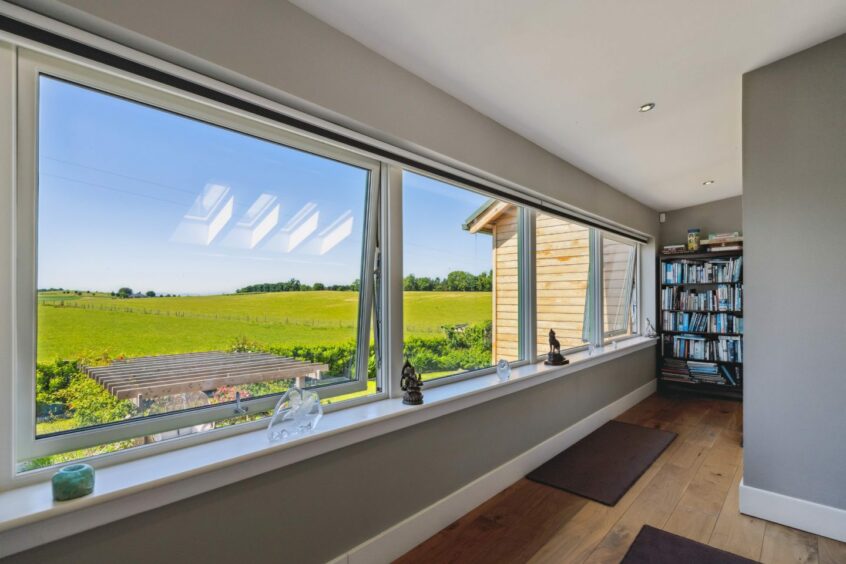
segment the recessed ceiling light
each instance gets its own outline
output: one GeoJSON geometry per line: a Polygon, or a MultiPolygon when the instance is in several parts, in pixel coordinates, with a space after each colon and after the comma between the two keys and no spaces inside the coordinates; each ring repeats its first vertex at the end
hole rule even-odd
{"type": "Polygon", "coordinates": [[[656,105],[656,104],[652,102],[644,104],[639,107],[639,112],[643,113],[648,112],[654,109],[656,105]]]}
{"type": "Polygon", "coordinates": [[[707,180],[701,183],[704,186],[708,186],[713,184],[716,182],[713,180],[707,180]]]}

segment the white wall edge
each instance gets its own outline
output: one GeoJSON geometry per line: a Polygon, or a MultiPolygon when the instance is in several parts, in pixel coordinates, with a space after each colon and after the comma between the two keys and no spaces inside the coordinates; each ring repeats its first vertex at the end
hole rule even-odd
{"type": "Polygon", "coordinates": [[[514,483],[531,471],[609,421],[656,392],[656,381],[653,380],[584,418],[562,431],[466,485],[458,490],[330,561],[331,564],[375,564],[393,561],[449,525],[462,516],[514,483]]]}
{"type": "Polygon", "coordinates": [[[836,540],[846,543],[846,510],[820,504],[749,486],[741,480],[739,488],[739,504],[740,512],[746,515],[763,519],[836,540]]]}

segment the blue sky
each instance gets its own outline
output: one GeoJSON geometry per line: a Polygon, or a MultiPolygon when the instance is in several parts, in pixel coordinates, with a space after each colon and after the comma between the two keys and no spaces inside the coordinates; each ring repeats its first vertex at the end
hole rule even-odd
{"type": "MultiPolygon", "coordinates": [[[[39,121],[39,169],[38,286],[115,292],[120,286],[161,293],[200,294],[231,292],[244,285],[297,278],[304,282],[348,283],[359,277],[367,172],[358,168],[42,76],[39,121]]],[[[486,198],[419,175],[404,173],[404,271],[420,276],[444,276],[452,270],[485,271],[491,268],[491,236],[468,234],[460,225],[486,198]]]]}

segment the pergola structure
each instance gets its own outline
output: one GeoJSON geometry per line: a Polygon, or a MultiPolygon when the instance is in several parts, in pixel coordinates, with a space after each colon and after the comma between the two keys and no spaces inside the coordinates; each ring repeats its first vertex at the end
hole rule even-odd
{"type": "Polygon", "coordinates": [[[183,393],[212,391],[222,387],[285,379],[296,379],[298,387],[303,387],[306,377],[319,378],[321,372],[329,370],[327,364],[310,362],[258,352],[214,352],[204,352],[132,358],[116,361],[107,366],[94,366],[84,367],[85,373],[106,388],[111,394],[120,399],[151,399],[183,393]]]}

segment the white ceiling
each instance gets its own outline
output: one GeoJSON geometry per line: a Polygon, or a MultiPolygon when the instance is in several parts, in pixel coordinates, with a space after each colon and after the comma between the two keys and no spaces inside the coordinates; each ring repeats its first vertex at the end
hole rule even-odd
{"type": "Polygon", "coordinates": [[[840,34],[846,32],[846,0],[306,0],[292,0],[298,6],[512,130],[655,209],[670,210],[741,194],[741,74],[840,34]],[[649,101],[658,105],[651,113],[638,113],[638,107],[649,101]],[[708,178],[716,182],[707,188],[701,185],[708,178]]]}

